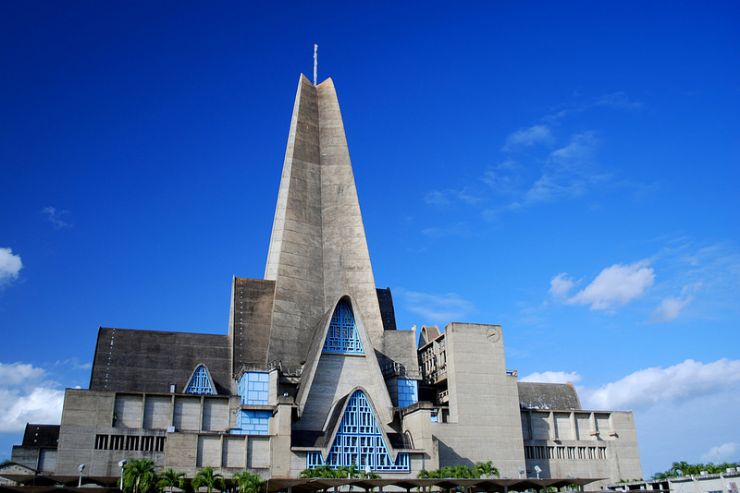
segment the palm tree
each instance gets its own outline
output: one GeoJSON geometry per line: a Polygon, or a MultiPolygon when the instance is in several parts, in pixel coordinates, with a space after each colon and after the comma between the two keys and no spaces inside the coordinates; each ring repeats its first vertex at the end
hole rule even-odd
{"type": "Polygon", "coordinates": [[[264,482],[260,476],[246,471],[234,475],[232,479],[236,482],[238,493],[259,493],[260,490],[264,482]]]}
{"type": "Polygon", "coordinates": [[[128,493],[149,493],[155,486],[157,481],[157,477],[154,466],[154,461],[147,459],[135,459],[126,463],[123,470],[123,480],[124,490],[128,493]]]}
{"type": "Polygon", "coordinates": [[[196,491],[205,486],[207,489],[207,493],[213,493],[213,489],[217,488],[222,491],[225,490],[225,484],[223,476],[221,474],[215,473],[213,467],[205,467],[197,472],[192,481],[192,486],[196,491]]]}
{"type": "Polygon", "coordinates": [[[336,471],[327,465],[322,465],[311,469],[305,469],[300,473],[300,477],[305,478],[334,478],[338,477],[336,471]]]}
{"type": "Polygon", "coordinates": [[[167,491],[171,493],[175,487],[176,488],[183,489],[185,484],[185,474],[173,469],[167,469],[159,476],[159,480],[157,482],[157,486],[160,491],[167,491]]]}
{"type": "Polygon", "coordinates": [[[481,476],[486,478],[490,478],[494,477],[499,478],[500,474],[499,470],[494,466],[490,460],[486,462],[480,462],[476,463],[475,468],[478,472],[480,477],[481,476]]]}

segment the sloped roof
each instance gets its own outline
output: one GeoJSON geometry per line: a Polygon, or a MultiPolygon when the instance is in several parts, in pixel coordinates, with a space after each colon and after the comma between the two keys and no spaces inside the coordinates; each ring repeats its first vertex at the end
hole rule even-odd
{"type": "Polygon", "coordinates": [[[22,444],[23,447],[30,448],[57,448],[60,429],[60,425],[36,424],[28,423],[25,428],[22,444]]]}
{"type": "Polygon", "coordinates": [[[265,368],[268,362],[268,353],[272,320],[272,314],[275,290],[275,281],[267,280],[239,278],[234,278],[232,308],[233,312],[233,324],[232,331],[234,342],[233,364],[234,372],[243,366],[265,368]]]}
{"type": "Polygon", "coordinates": [[[581,405],[576,391],[572,384],[537,383],[533,382],[518,382],[518,388],[520,407],[528,409],[543,409],[576,410],[581,409],[581,405]]]}
{"type": "Polygon", "coordinates": [[[126,392],[168,392],[170,383],[176,384],[176,391],[182,392],[194,369],[199,364],[203,364],[207,367],[219,394],[230,394],[231,378],[230,346],[228,336],[211,334],[138,330],[100,327],[90,382],[90,390],[126,392]]]}

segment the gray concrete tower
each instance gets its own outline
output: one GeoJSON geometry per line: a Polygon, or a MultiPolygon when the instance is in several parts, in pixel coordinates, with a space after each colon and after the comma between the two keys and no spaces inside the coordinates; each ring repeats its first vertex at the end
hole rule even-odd
{"type": "Polygon", "coordinates": [[[301,74],[295,101],[264,278],[276,281],[268,356],[269,361],[281,360],[285,368],[297,368],[303,361],[317,326],[325,313],[333,309],[336,302],[343,295],[351,296],[359,310],[359,314],[375,347],[382,348],[383,328],[375,285],[342,118],[333,81],[328,79],[315,86],[301,74]]]}

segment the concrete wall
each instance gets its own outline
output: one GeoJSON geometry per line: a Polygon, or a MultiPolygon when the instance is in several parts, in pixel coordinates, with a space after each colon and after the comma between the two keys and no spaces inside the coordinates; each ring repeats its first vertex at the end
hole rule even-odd
{"type": "Polygon", "coordinates": [[[541,478],[586,477],[596,477],[607,478],[604,482],[593,485],[596,487],[626,479],[637,479],[642,477],[634,423],[632,413],[625,412],[536,410],[526,410],[521,413],[526,461],[527,476],[536,477],[534,467],[538,466],[542,469],[541,478]]]}
{"type": "MultiPolygon", "coordinates": [[[[265,475],[270,456],[270,437],[257,437],[229,434],[229,429],[234,426],[237,412],[240,406],[238,397],[121,393],[68,389],[66,392],[60,432],[56,474],[76,476],[78,464],[86,464],[86,474],[93,476],[117,476],[120,472],[117,464],[121,459],[148,458],[154,461],[157,467],[172,467],[191,475],[204,466],[214,466],[227,476],[248,467],[260,468],[257,472],[265,475]],[[176,432],[166,432],[169,426],[175,426],[176,432]]],[[[54,458],[48,456],[43,459],[48,463],[54,458]]]]}
{"type": "Polygon", "coordinates": [[[523,441],[516,378],[506,373],[502,327],[494,325],[451,323],[446,328],[449,405],[449,418],[447,423],[430,423],[431,431],[438,442],[439,466],[462,464],[472,464],[479,461],[492,461],[501,472],[502,477],[518,477],[518,471],[524,468],[523,441]]]}

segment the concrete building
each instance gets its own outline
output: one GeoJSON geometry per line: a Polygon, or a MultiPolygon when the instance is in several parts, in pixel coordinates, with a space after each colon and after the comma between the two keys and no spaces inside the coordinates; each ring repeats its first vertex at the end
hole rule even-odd
{"type": "Polygon", "coordinates": [[[606,489],[610,491],[621,492],[632,492],[649,491],[665,493],[738,493],[740,482],[740,470],[736,467],[726,469],[722,474],[710,474],[703,472],[698,475],[683,476],[649,481],[631,481],[608,485],[606,489]]]}
{"type": "Polygon", "coordinates": [[[642,476],[632,413],[626,412],[583,410],[573,386],[517,382],[517,372],[506,369],[503,330],[499,325],[450,323],[442,333],[437,327],[397,330],[391,290],[376,288],[336,90],[331,79],[315,85],[302,75],[298,83],[264,278],[233,278],[228,333],[221,335],[99,328],[89,389],[66,390],[55,467],[58,475],[75,475],[79,464],[86,464],[89,476],[116,477],[121,459],[150,458],[159,466],[181,470],[192,476],[200,467],[211,466],[228,476],[245,468],[273,478],[297,477],[306,467],[355,465],[390,478],[415,477],[420,470],[491,460],[504,477],[593,477],[614,481],[642,476]]]}

